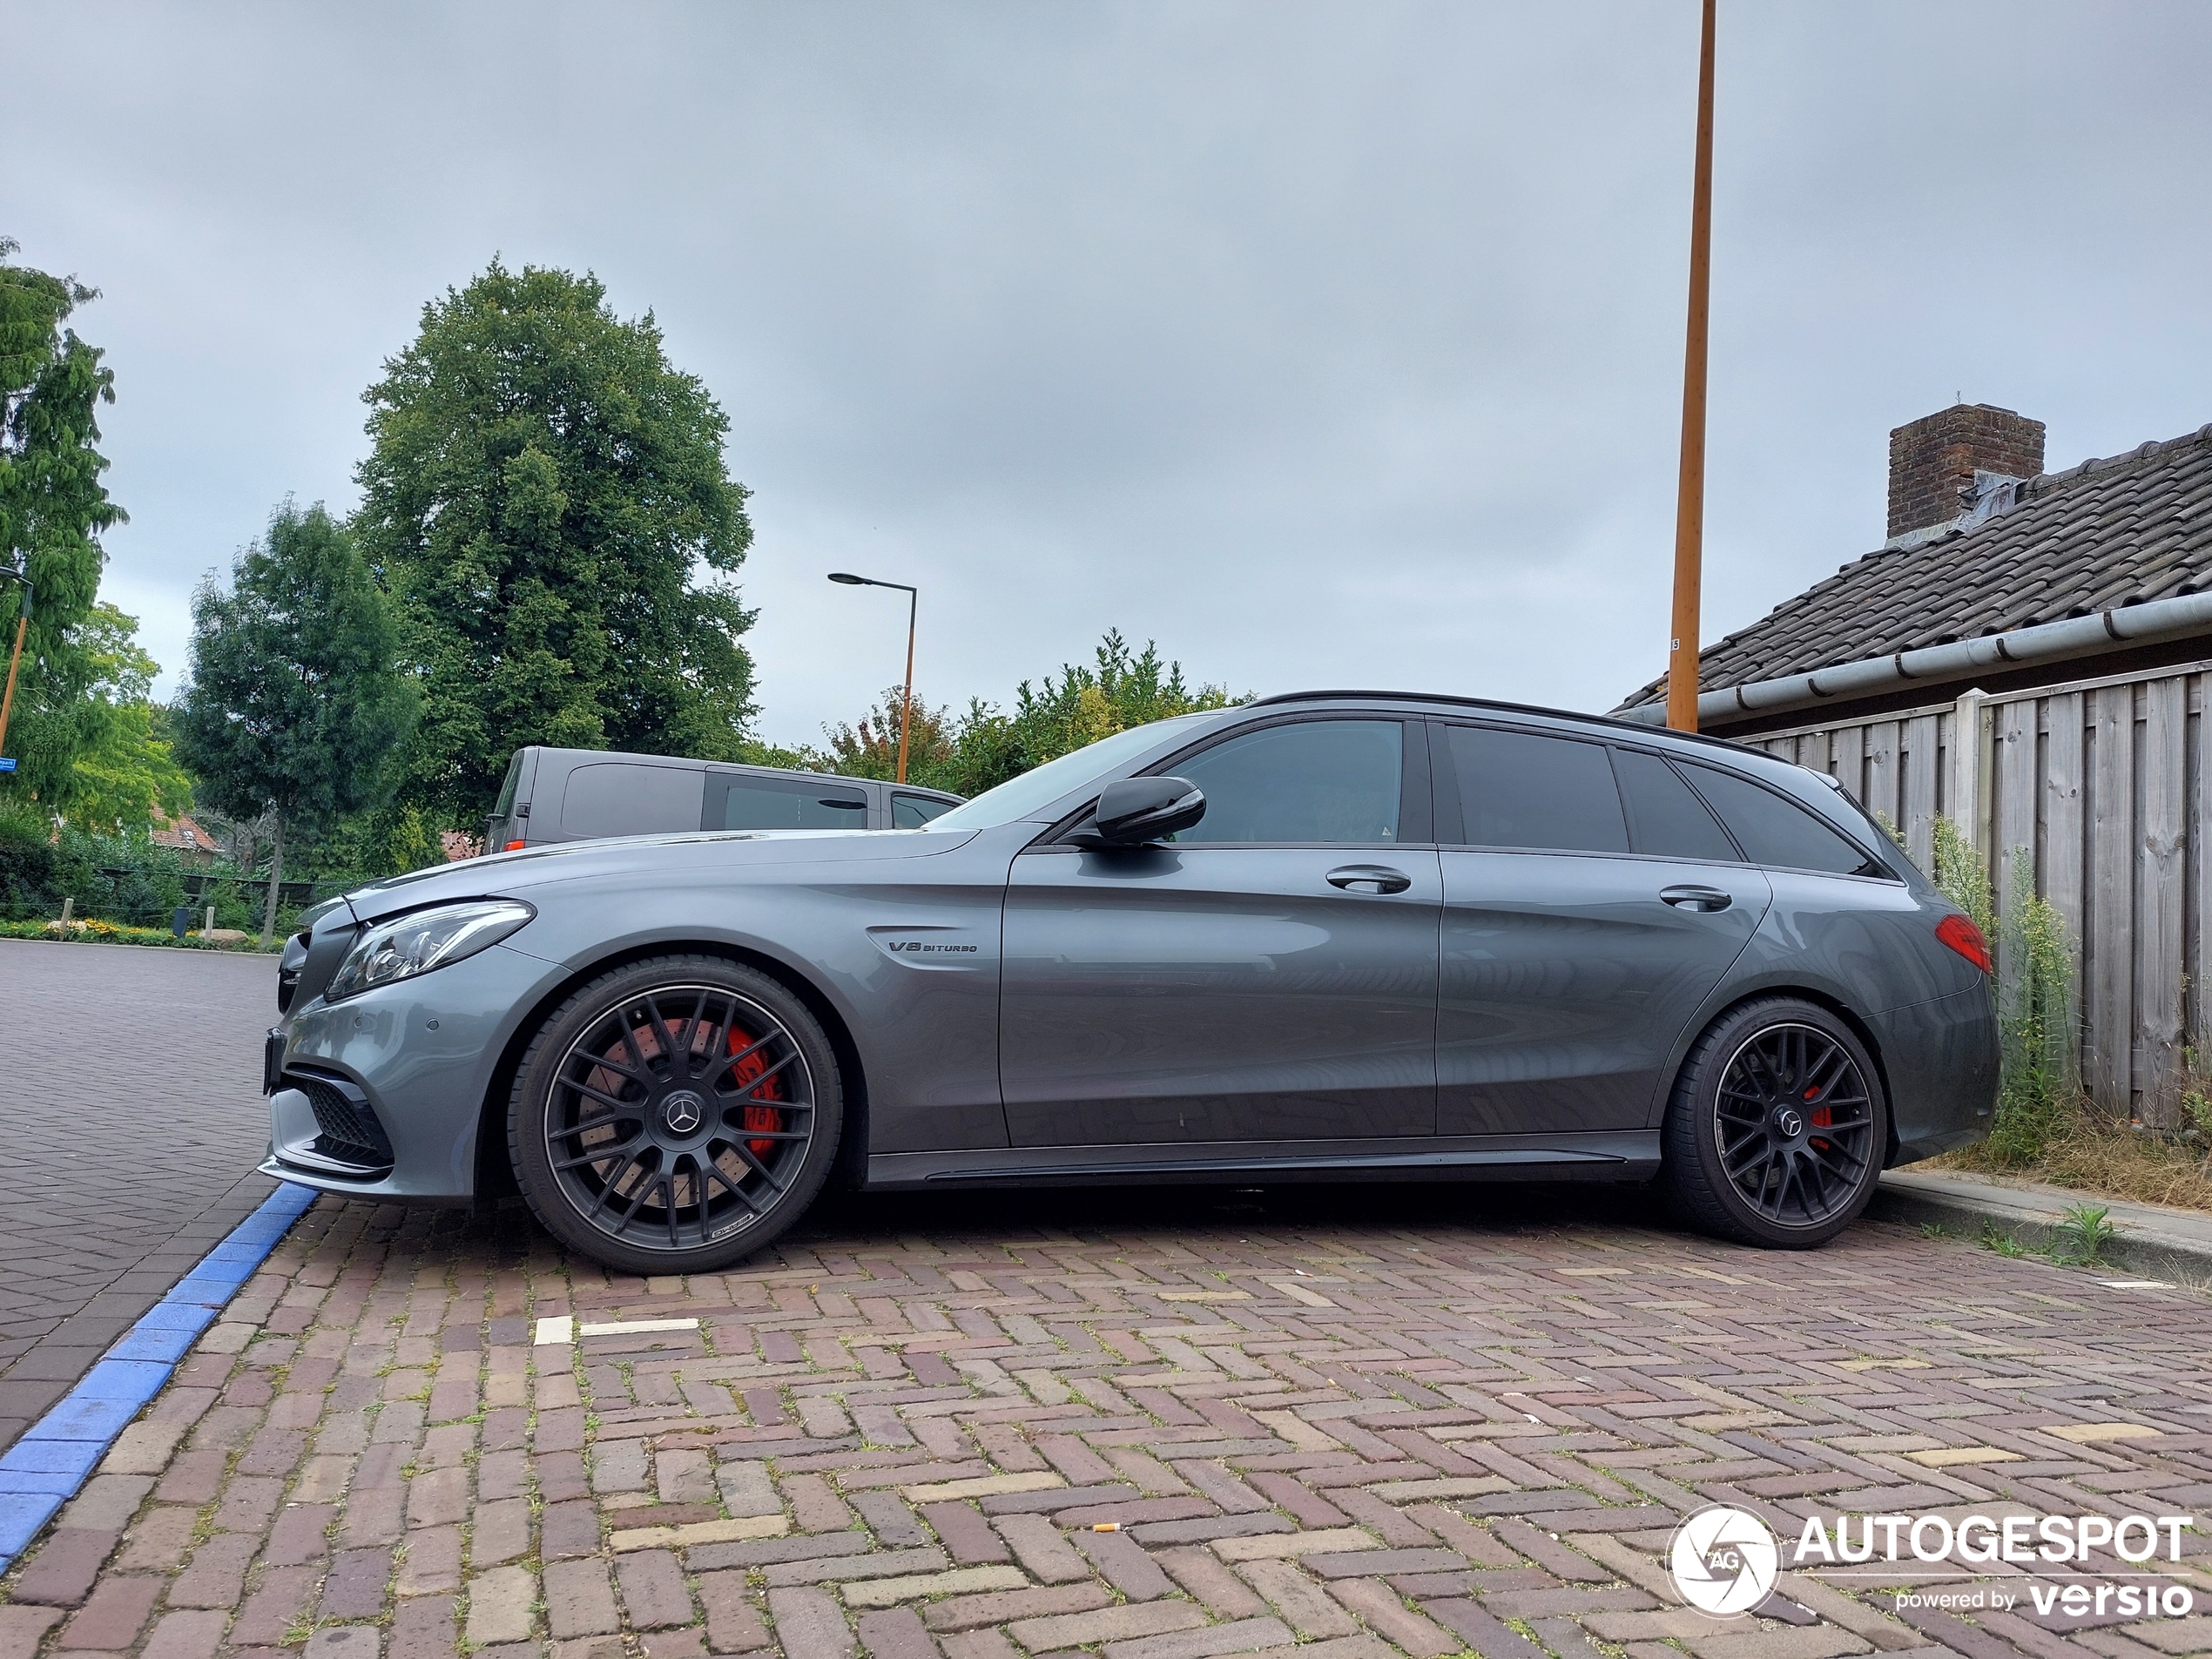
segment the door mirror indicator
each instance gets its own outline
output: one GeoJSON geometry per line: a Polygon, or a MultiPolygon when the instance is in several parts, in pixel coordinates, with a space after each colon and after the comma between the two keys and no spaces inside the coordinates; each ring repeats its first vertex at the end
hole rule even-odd
{"type": "Polygon", "coordinates": [[[1142,777],[1118,780],[1108,785],[1100,795],[1090,821],[1068,839],[1083,847],[1133,846],[1150,843],[1196,825],[1204,818],[1206,803],[1202,791],[1184,779],[1171,777],[1142,777]]]}

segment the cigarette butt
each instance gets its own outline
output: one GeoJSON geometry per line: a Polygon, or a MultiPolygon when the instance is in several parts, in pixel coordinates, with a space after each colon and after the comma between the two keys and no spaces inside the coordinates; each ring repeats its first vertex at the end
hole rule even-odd
{"type": "Polygon", "coordinates": [[[1117,1522],[1102,1522],[1093,1524],[1089,1529],[1096,1533],[1112,1533],[1121,1531],[1121,1524],[1117,1522]]]}

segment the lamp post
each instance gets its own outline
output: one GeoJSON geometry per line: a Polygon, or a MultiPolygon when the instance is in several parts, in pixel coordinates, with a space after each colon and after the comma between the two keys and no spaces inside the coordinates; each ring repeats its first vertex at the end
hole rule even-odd
{"type": "Polygon", "coordinates": [[[32,610],[33,590],[25,565],[0,570],[0,577],[17,582],[23,589],[18,618],[6,677],[4,692],[0,692],[0,755],[4,755],[6,733],[11,714],[20,658],[26,635],[28,620],[32,610]]]}
{"type": "Polygon", "coordinates": [[[909,630],[904,689],[902,695],[900,729],[895,781],[903,784],[907,779],[908,746],[911,711],[914,657],[918,590],[911,585],[878,580],[848,573],[830,573],[828,580],[840,584],[874,586],[906,591],[909,596],[909,630]]]}

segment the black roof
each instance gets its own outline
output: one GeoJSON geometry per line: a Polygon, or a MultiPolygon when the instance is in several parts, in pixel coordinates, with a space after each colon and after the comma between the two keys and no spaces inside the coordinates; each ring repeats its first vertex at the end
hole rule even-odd
{"type": "MultiPolygon", "coordinates": [[[[1914,547],[1871,552],[1776,608],[1764,618],[1700,651],[1700,685],[1711,691],[2198,591],[2212,586],[2212,423],[2194,433],[2025,482],[2009,511],[1914,547]]],[[[1662,700],[1664,680],[1654,680],[1625,699],[1622,710],[1662,700]]]]}

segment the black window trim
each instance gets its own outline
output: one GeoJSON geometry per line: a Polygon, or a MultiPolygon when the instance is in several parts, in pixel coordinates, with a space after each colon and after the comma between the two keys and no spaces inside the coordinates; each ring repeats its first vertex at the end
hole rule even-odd
{"type": "MultiPolygon", "coordinates": [[[[1402,738],[1399,829],[1423,831],[1420,840],[1406,835],[1388,842],[1216,841],[1177,845],[1190,851],[1251,849],[1302,850],[1350,846],[1422,849],[1435,848],[1433,757],[1422,717],[1392,711],[1333,709],[1289,712],[1215,729],[1192,743],[1130,776],[1169,776],[1197,755],[1231,739],[1273,727],[1318,722],[1398,723],[1402,738]]],[[[1065,839],[1089,820],[1096,797],[1048,830],[1024,851],[1082,851],[1065,839]]]]}

